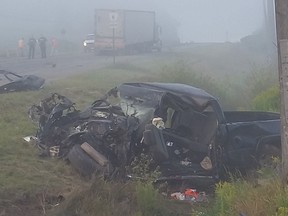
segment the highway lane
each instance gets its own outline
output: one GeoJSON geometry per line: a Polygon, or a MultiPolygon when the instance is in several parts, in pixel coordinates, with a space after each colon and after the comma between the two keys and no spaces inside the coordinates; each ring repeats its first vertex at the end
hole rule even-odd
{"type": "Polygon", "coordinates": [[[50,56],[44,59],[38,58],[30,59],[23,57],[0,58],[0,69],[2,69],[20,74],[21,75],[28,74],[32,74],[40,76],[48,80],[53,80],[66,77],[75,74],[87,71],[93,69],[104,67],[109,64],[114,63],[112,57],[96,56],[92,54],[69,54],[64,55],[50,56]]]}
{"type": "MultiPolygon", "coordinates": [[[[47,82],[54,80],[60,79],[77,74],[84,73],[93,70],[102,68],[113,64],[113,56],[96,56],[91,53],[79,53],[75,54],[64,54],[52,56],[42,59],[38,56],[33,59],[29,59],[26,57],[20,57],[0,58],[0,69],[2,69],[20,74],[21,75],[30,74],[37,75],[46,79],[47,82]]],[[[127,56],[116,56],[116,63],[126,63],[131,64],[132,62],[139,63],[143,63],[140,65],[144,65],[160,59],[165,58],[167,53],[150,53],[148,54],[137,55],[127,56]]]]}

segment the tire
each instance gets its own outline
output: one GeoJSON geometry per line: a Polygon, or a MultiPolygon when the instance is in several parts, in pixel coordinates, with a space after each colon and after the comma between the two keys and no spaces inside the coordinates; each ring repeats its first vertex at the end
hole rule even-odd
{"type": "Polygon", "coordinates": [[[275,158],[281,158],[281,149],[276,146],[272,144],[265,144],[259,148],[256,154],[255,160],[256,160],[254,165],[249,169],[246,169],[243,173],[245,177],[245,179],[249,181],[251,183],[256,186],[259,185],[259,179],[263,179],[273,177],[271,176],[279,175],[280,173],[280,169],[281,165],[279,161],[275,160],[275,158]]]}
{"type": "Polygon", "coordinates": [[[260,169],[270,169],[270,170],[275,172],[275,173],[279,172],[280,163],[274,160],[277,158],[281,158],[281,149],[274,145],[270,144],[265,144],[267,145],[264,145],[260,148],[258,153],[257,154],[257,161],[260,169]]]}
{"type": "Polygon", "coordinates": [[[86,153],[83,151],[80,145],[74,145],[69,152],[67,156],[68,159],[73,167],[83,176],[91,177],[94,173],[106,173],[104,172],[108,169],[107,168],[102,166],[99,164],[94,160],[86,153]]]}

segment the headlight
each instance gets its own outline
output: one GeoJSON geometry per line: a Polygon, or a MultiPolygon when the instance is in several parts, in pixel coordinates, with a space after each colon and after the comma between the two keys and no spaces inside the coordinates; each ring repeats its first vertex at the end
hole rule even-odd
{"type": "Polygon", "coordinates": [[[87,46],[87,43],[85,42],[82,43],[84,44],[82,45],[87,46]]]}

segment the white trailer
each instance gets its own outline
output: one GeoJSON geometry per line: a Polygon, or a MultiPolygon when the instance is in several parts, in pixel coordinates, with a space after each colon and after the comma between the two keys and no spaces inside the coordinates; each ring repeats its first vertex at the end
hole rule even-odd
{"type": "Polygon", "coordinates": [[[95,50],[99,52],[113,50],[122,51],[130,53],[139,52],[147,52],[156,49],[159,51],[161,50],[161,43],[159,39],[159,28],[156,23],[155,18],[155,12],[151,11],[118,10],[96,9],[95,12],[95,50]]]}

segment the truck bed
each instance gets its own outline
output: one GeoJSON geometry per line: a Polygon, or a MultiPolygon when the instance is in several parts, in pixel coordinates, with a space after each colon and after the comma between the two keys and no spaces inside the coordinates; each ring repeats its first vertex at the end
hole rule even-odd
{"type": "Polygon", "coordinates": [[[224,111],[224,115],[227,123],[242,122],[261,121],[271,120],[275,120],[280,119],[280,114],[278,113],[268,112],[250,111],[224,111]]]}

